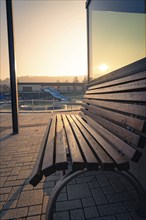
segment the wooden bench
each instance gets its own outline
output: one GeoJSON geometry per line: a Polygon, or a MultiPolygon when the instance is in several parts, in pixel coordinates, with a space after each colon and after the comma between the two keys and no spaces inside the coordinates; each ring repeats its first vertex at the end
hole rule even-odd
{"type": "Polygon", "coordinates": [[[132,159],[137,164],[143,154],[138,150],[146,145],[146,71],[142,71],[126,76],[122,76],[118,78],[112,77],[103,77],[105,80],[97,80],[90,85],[85,93],[81,109],[80,110],[79,115],[61,114],[56,114],[49,120],[48,124],[33,172],[30,178],[30,184],[36,186],[41,180],[43,176],[48,176],[60,170],[66,173],[55,186],[50,197],[46,215],[46,219],[53,219],[53,208],[59,193],[65,185],[75,177],[89,170],[98,170],[100,169],[113,171],[114,170],[124,174],[132,183],[140,195],[140,203],[141,213],[144,213],[145,207],[145,200],[141,185],[134,176],[129,173],[129,163],[132,159]]]}

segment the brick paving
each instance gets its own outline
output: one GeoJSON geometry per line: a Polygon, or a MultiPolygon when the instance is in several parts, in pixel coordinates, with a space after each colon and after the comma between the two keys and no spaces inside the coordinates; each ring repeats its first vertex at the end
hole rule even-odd
{"type": "MultiPolygon", "coordinates": [[[[29,176],[35,162],[42,138],[46,128],[48,119],[52,113],[32,113],[30,114],[20,114],[19,117],[20,130],[18,135],[12,135],[11,124],[11,114],[0,114],[1,131],[0,136],[0,208],[1,210],[0,219],[7,219],[45,220],[45,215],[46,207],[49,197],[50,192],[60,177],[60,171],[44,179],[34,188],[28,183],[29,176]]],[[[88,172],[85,174],[78,177],[69,183],[61,192],[57,200],[54,212],[54,220],[85,220],[83,219],[92,220],[141,220],[146,219],[137,215],[136,213],[139,203],[135,190],[125,178],[118,174],[113,172],[106,172],[99,171],[95,172],[88,172]]]]}

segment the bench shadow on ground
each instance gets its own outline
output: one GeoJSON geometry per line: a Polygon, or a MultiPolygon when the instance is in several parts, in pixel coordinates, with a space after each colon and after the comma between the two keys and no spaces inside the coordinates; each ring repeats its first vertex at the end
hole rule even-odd
{"type": "MultiPolygon", "coordinates": [[[[55,205],[53,214],[54,220],[68,220],[72,219],[79,220],[104,218],[108,219],[146,219],[137,215],[137,210],[140,204],[136,193],[132,186],[125,178],[118,174],[113,172],[93,171],[88,172],[80,175],[68,183],[60,192],[55,205]]],[[[47,177],[43,183],[43,189],[44,195],[48,197],[45,205],[45,209],[46,209],[50,194],[51,190],[60,178],[61,175],[57,171],[57,173],[47,177]]]]}

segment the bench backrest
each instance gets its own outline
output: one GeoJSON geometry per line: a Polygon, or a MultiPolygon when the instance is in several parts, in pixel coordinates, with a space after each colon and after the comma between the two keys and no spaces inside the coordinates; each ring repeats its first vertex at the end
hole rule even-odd
{"type": "Polygon", "coordinates": [[[140,153],[136,148],[143,148],[146,143],[146,71],[142,71],[128,76],[123,76],[120,78],[113,80],[105,80],[101,83],[97,81],[94,85],[89,86],[84,96],[83,103],[81,109],[80,116],[92,127],[98,132],[106,138],[111,140],[111,142],[115,147],[129,158],[136,162],[140,159],[140,153]],[[120,140],[124,140],[125,144],[122,143],[124,142],[120,140]]]}

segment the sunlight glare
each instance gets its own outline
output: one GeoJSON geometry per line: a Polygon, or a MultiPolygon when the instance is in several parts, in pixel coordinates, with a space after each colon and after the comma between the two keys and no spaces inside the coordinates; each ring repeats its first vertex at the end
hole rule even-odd
{"type": "Polygon", "coordinates": [[[102,70],[102,72],[107,70],[108,68],[107,64],[100,64],[102,65],[98,65],[100,66],[98,67],[101,72],[102,70]]]}

